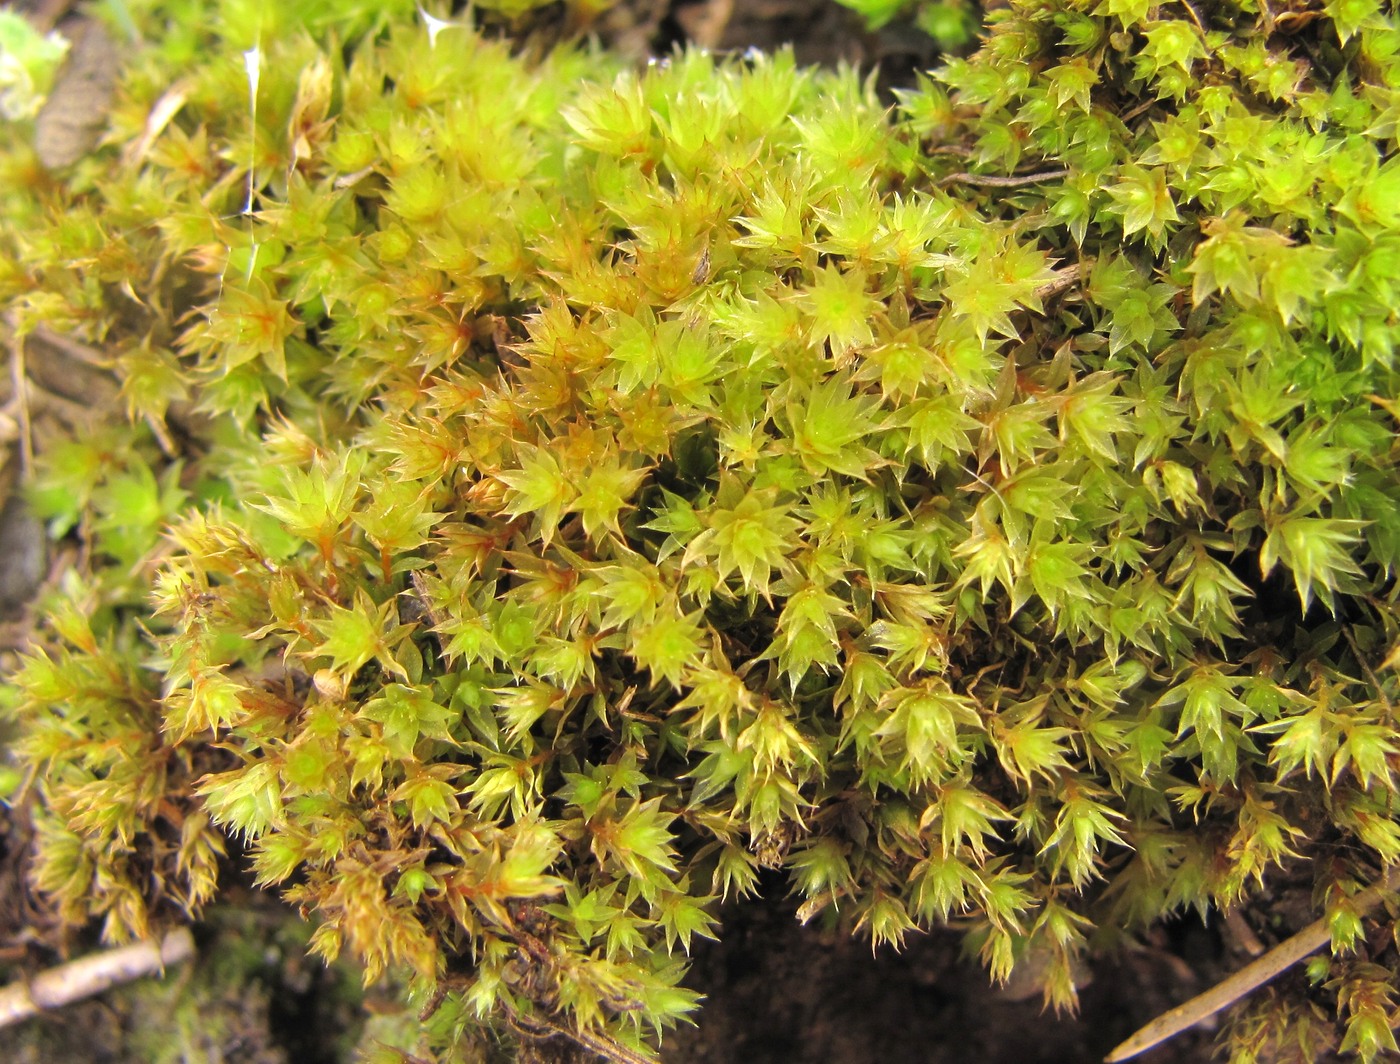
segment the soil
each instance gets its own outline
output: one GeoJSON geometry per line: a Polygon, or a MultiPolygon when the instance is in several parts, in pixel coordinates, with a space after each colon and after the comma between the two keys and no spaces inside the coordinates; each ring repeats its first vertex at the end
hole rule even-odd
{"type": "MultiPolygon", "coordinates": [[[[1058,1015],[1044,1010],[1038,992],[993,986],[981,965],[962,956],[957,934],[944,932],[914,938],[899,954],[885,948],[873,955],[868,942],[840,931],[804,928],[794,919],[792,905],[772,903],[762,907],[743,906],[723,928],[720,944],[697,950],[690,985],[709,994],[697,1028],[680,1032],[665,1052],[667,1064],[960,1064],[1064,1064],[1097,1061],[1144,1023],[1202,988],[1200,976],[1169,952],[1145,949],[1103,962],[1090,973],[1092,980],[1082,991],[1079,1015],[1058,1015]]],[[[1210,1059],[1209,1035],[1196,1034],[1139,1059],[1145,1064],[1179,1064],[1210,1059]]],[[[1209,953],[1219,952],[1213,936],[1197,925],[1190,936],[1209,953]]]]}
{"type": "MultiPolygon", "coordinates": [[[[991,986],[982,966],[963,957],[952,930],[914,938],[902,952],[879,950],[838,928],[802,927],[780,881],[773,879],[762,902],[724,908],[720,943],[698,942],[688,985],[707,995],[699,1025],[668,1037],[663,1053],[666,1064],[1069,1064],[1096,1061],[1143,1024],[1241,966],[1258,942],[1246,912],[1233,930],[1185,919],[1147,935],[1133,946],[1092,963],[1076,1016],[1047,1013],[1036,994],[991,986]]],[[[330,1064],[351,1058],[366,1006],[344,969],[324,969],[286,937],[286,911],[265,896],[220,909],[205,923],[199,964],[171,977],[170,989],[124,990],[0,1034],[0,1060],[37,1064],[182,1060],[252,1064],[330,1064]],[[189,1045],[152,1045],[152,1037],[173,1038],[148,1013],[197,1004],[189,1045]],[[232,979],[227,964],[232,956],[243,957],[232,979]]],[[[868,34],[857,16],[827,0],[623,0],[593,27],[604,43],[637,56],[659,55],[688,40],[716,50],[774,49],[790,43],[802,63],[849,62],[878,69],[883,87],[910,83],[914,71],[937,62],[927,38],[896,22],[880,34],[868,34]]],[[[22,461],[19,427],[0,418],[0,666],[8,669],[31,621],[22,610],[46,567],[42,535],[11,489],[22,461]]],[[[55,941],[57,923],[21,891],[29,827],[22,808],[0,816],[0,978],[10,978],[97,943],[55,941]]],[[[50,419],[55,433],[82,429],[72,423],[116,395],[112,380],[97,380],[79,400],[50,389],[33,374],[30,413],[41,446],[50,419]]],[[[1146,1064],[1184,1064],[1212,1059],[1212,1032],[1202,1028],[1137,1059],[1146,1064]]],[[[15,5],[50,26],[68,13],[73,0],[21,0],[15,5]]],[[[563,4],[554,6],[531,29],[564,32],[563,4]]],[[[1307,919],[1306,893],[1273,938],[1280,938],[1307,919]]],[[[1277,911],[1257,925],[1279,927],[1277,911]]]]}

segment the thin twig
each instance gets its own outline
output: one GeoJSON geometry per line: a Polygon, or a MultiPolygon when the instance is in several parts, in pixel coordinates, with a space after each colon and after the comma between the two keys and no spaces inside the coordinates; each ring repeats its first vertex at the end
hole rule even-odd
{"type": "Polygon", "coordinates": [[[1036,288],[1034,294],[1037,298],[1043,300],[1051,297],[1071,287],[1081,279],[1087,271],[1087,266],[1081,262],[1055,272],[1053,278],[1036,288]]]}
{"type": "Polygon", "coordinates": [[[1144,101],[1140,104],[1118,118],[1125,125],[1134,118],[1145,112],[1162,101],[1154,97],[1144,101]]]}
{"type": "Polygon", "coordinates": [[[113,361],[100,350],[66,335],[57,332],[45,325],[40,324],[33,331],[33,337],[42,344],[56,349],[63,354],[88,365],[102,369],[109,369],[113,361]]]}
{"type": "Polygon", "coordinates": [[[577,1030],[546,1017],[536,1015],[526,1016],[514,1011],[510,1018],[517,1028],[528,1034],[538,1034],[543,1031],[564,1037],[614,1064],[656,1064],[655,1058],[642,1054],[602,1033],[585,1030],[577,1030]]]}
{"type": "Polygon", "coordinates": [[[939,180],[938,184],[942,186],[961,184],[979,187],[1008,188],[1025,186],[1069,176],[1068,168],[1027,174],[1010,176],[985,175],[962,172],[948,175],[939,180]]]}
{"type": "Polygon", "coordinates": [[[159,942],[153,940],[92,954],[45,971],[29,980],[12,984],[0,990],[0,1028],[8,1027],[50,1009],[58,1008],[94,996],[111,988],[163,971],[167,966],[182,963],[194,955],[194,941],[188,928],[182,927],[170,932],[159,942]]]}
{"type": "Polygon", "coordinates": [[[1267,0],[1261,0],[1260,4],[1261,18],[1264,27],[1264,31],[1261,39],[1266,39],[1273,34],[1276,24],[1276,20],[1271,7],[1267,0]]]}
{"type": "Polygon", "coordinates": [[[1195,25],[1203,37],[1208,33],[1199,15],[1188,0],[1181,0],[1191,20],[1195,25]]]}
{"type": "Polygon", "coordinates": [[[1342,626],[1342,633],[1364,674],[1373,687],[1386,712],[1387,718],[1393,717],[1394,713],[1393,705],[1383,689],[1379,679],[1367,661],[1356,642],[1350,626],[1342,626]]]}
{"type": "Polygon", "coordinates": [[[62,17],[73,5],[74,0],[39,0],[25,16],[33,27],[41,33],[47,33],[54,28],[62,17]]]}
{"type": "MultiPolygon", "coordinates": [[[[1204,993],[1160,1015],[1117,1047],[1105,1058],[1106,1064],[1114,1064],[1131,1059],[1212,1016],[1243,998],[1325,945],[1331,934],[1327,919],[1323,916],[1204,993]]],[[[1400,866],[1395,866],[1376,884],[1351,898],[1350,903],[1357,912],[1363,913],[1376,905],[1385,894],[1400,887],[1400,866]]]]}
{"type": "Polygon", "coordinates": [[[677,8],[677,17],[693,43],[701,48],[714,50],[719,47],[726,29],[734,14],[735,0],[711,0],[703,5],[677,8]]]}
{"type": "Polygon", "coordinates": [[[128,165],[139,165],[145,161],[155,143],[187,101],[190,85],[189,80],[181,80],[165,92],[151,108],[141,137],[129,145],[124,153],[124,162],[128,165]]]}
{"type": "Polygon", "coordinates": [[[166,458],[173,460],[179,456],[179,450],[168,428],[160,418],[147,414],[144,419],[154,436],[159,447],[166,458]]]}
{"type": "Polygon", "coordinates": [[[1258,957],[1266,952],[1266,948],[1244,918],[1238,907],[1231,907],[1224,913],[1224,921],[1229,934],[1239,946],[1253,958],[1258,957]]]}
{"type": "Polygon", "coordinates": [[[12,354],[10,367],[18,414],[20,437],[21,474],[27,479],[33,468],[34,460],[33,432],[25,352],[25,338],[16,332],[12,332],[12,354]]]}
{"type": "Polygon", "coordinates": [[[560,1031],[586,1048],[616,1064],[655,1064],[654,1058],[640,1054],[621,1043],[605,1035],[599,1033],[586,1031],[571,1031],[560,1027],[560,1031]]]}

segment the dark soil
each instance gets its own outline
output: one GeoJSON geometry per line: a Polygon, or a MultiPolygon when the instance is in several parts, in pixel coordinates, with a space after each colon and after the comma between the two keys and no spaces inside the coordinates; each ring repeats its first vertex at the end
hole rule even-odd
{"type": "MultiPolygon", "coordinates": [[[[697,947],[689,985],[709,995],[696,1028],[679,1031],[664,1048],[666,1064],[1067,1064],[1096,1061],[1154,1016],[1205,988],[1201,977],[1175,953],[1147,947],[1095,965],[1091,983],[1082,989],[1080,1014],[1058,1016],[1043,1009],[1038,992],[992,986],[981,964],[962,957],[957,934],[945,932],[912,938],[902,953],[883,948],[873,956],[868,942],[840,931],[799,926],[791,902],[731,907],[719,942],[697,947]]],[[[1140,1059],[1145,1064],[1183,1064],[1210,1059],[1210,1033],[1184,1037],[1140,1059]]],[[[1181,939],[1213,962],[1224,954],[1217,937],[1198,924],[1181,928],[1181,939]]]]}

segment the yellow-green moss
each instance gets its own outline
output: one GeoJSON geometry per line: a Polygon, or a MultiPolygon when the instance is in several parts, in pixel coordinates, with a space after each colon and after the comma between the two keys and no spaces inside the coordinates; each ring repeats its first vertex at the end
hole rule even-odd
{"type": "MultiPolygon", "coordinates": [[[[1400,857],[1393,702],[1400,508],[1394,442],[1400,223],[1397,20],[1369,0],[1282,11],[1250,3],[1013,0],[975,57],[953,61],[887,108],[856,72],[799,70],[789,56],[675,54],[639,72],[584,47],[526,62],[462,23],[430,33],[408,6],[214,4],[163,23],[143,4],[108,143],[61,176],[40,173],[21,140],[3,158],[16,225],[0,240],[0,301],[20,334],[44,324],[112,352],[134,422],[120,447],[49,450],[35,496],[94,550],[94,571],[18,680],[28,699],[23,756],[40,768],[45,814],[38,880],[74,921],[101,914],[112,937],[136,934],[170,901],[193,915],[212,892],[226,833],[249,843],[255,873],[317,920],[313,948],[448,991],[432,1024],[440,1045],[467,1021],[645,1045],[697,1004],[680,983],[693,937],[715,935],[715,901],[753,892],[761,865],[784,869],[808,916],[831,907],[878,943],[958,917],[997,977],[1029,950],[1044,958],[1047,1000],[1072,1005],[1075,962],[1097,927],[1106,942],[1182,908],[1224,908],[1309,860],[1342,950],[1371,948],[1344,896],[1400,857]],[[174,91],[182,106],[143,142],[148,115],[174,91]],[[177,442],[179,461],[161,456],[144,424],[177,442]]],[[[1333,985],[1350,1046],[1369,1058],[1388,1047],[1393,948],[1381,947],[1333,985]]]]}

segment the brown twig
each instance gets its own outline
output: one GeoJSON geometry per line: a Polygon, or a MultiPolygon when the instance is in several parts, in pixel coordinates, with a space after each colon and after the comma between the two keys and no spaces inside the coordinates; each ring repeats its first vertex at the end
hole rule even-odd
{"type": "Polygon", "coordinates": [[[58,1008],[96,995],[108,989],[163,971],[167,966],[182,963],[194,955],[194,941],[188,928],[182,927],[168,933],[159,943],[153,940],[92,954],[45,971],[29,980],[12,984],[0,990],[0,1028],[8,1027],[49,1009],[58,1008]]]}
{"type": "Polygon", "coordinates": [[[127,147],[123,155],[124,162],[128,165],[138,165],[145,161],[156,141],[187,102],[190,85],[189,80],[181,80],[171,87],[155,102],[149,113],[141,136],[127,147]]]}
{"type": "Polygon", "coordinates": [[[42,33],[46,33],[53,29],[64,15],[74,6],[74,0],[21,0],[15,5],[21,15],[27,18],[35,29],[42,33]]]}
{"type": "Polygon", "coordinates": [[[19,424],[19,439],[22,476],[27,478],[33,470],[34,455],[33,429],[25,349],[25,338],[16,332],[12,332],[10,369],[19,424]]]}
{"type": "Polygon", "coordinates": [[[1224,912],[1225,925],[1230,938],[1251,957],[1258,957],[1266,952],[1266,948],[1244,918],[1238,907],[1231,907],[1224,912]]]}
{"type": "Polygon", "coordinates": [[[1024,186],[1069,176],[1069,169],[1059,169],[1028,174],[1008,176],[985,175],[962,172],[951,174],[940,179],[938,185],[943,186],[961,184],[977,187],[1010,188],[1024,186]]]}
{"type": "Polygon", "coordinates": [[[585,1030],[577,1030],[546,1017],[536,1015],[526,1016],[512,1010],[511,1020],[518,1029],[527,1034],[539,1035],[546,1031],[551,1035],[562,1036],[614,1064],[656,1064],[655,1058],[645,1055],[602,1033],[585,1030]]]}
{"type": "Polygon", "coordinates": [[[109,369],[113,361],[100,350],[66,335],[56,332],[47,326],[40,323],[33,331],[32,336],[42,345],[47,345],[72,358],[87,365],[101,369],[109,369]]]}
{"type": "Polygon", "coordinates": [[[1155,97],[1147,100],[1138,105],[1119,117],[1119,120],[1126,125],[1132,119],[1149,110],[1154,106],[1158,105],[1161,101],[1155,97]]]}
{"type": "MultiPolygon", "coordinates": [[[[1207,991],[1159,1016],[1118,1046],[1105,1058],[1106,1064],[1114,1064],[1131,1059],[1205,1020],[1240,1000],[1325,945],[1330,939],[1329,923],[1325,917],[1317,920],[1207,991]]],[[[1364,912],[1375,906],[1385,894],[1400,887],[1400,866],[1395,866],[1376,884],[1349,899],[1357,912],[1364,912]]]]}
{"type": "Polygon", "coordinates": [[[1182,4],[1185,8],[1189,17],[1203,37],[1207,35],[1207,30],[1200,17],[1190,2],[1190,0],[1181,0],[1182,4]]]}
{"type": "Polygon", "coordinates": [[[1055,272],[1052,279],[1037,287],[1034,293],[1037,298],[1043,300],[1051,297],[1071,287],[1080,281],[1087,271],[1088,267],[1082,263],[1078,263],[1055,272]]]}
{"type": "Polygon", "coordinates": [[[734,14],[735,0],[709,0],[705,4],[674,7],[674,15],[692,42],[702,48],[714,50],[720,46],[726,29],[734,14]]]}
{"type": "Polygon", "coordinates": [[[560,1028],[561,1032],[591,1051],[617,1064],[655,1064],[654,1058],[640,1054],[621,1043],[607,1036],[595,1032],[583,1031],[574,1032],[560,1028]]]}
{"type": "Polygon", "coordinates": [[[1356,642],[1350,626],[1342,626],[1342,633],[1365,676],[1375,690],[1376,694],[1385,710],[1387,718],[1394,717],[1394,707],[1389,698],[1385,693],[1380,680],[1369,664],[1356,642]]]}

